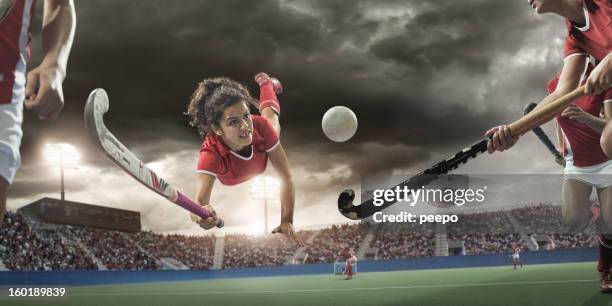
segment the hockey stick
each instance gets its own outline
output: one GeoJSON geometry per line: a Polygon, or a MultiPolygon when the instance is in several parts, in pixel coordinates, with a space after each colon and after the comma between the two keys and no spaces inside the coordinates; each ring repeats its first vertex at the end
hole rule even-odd
{"type": "MultiPolygon", "coordinates": [[[[460,166],[481,153],[486,151],[489,138],[484,138],[479,141],[444,160],[432,166],[418,174],[389,189],[396,189],[396,188],[414,190],[426,185],[460,166]]],[[[552,119],[575,100],[585,94],[583,85],[571,92],[544,106],[537,110],[526,115],[508,126],[513,136],[519,136],[552,119]]],[[[343,190],[338,198],[338,209],[345,217],[355,220],[363,219],[371,216],[375,213],[384,209],[395,203],[395,200],[389,201],[382,199],[383,203],[379,205],[374,205],[373,199],[366,200],[359,205],[354,205],[353,202],[355,195],[354,191],[350,189],[343,190]]]]}
{"type": "MultiPolygon", "coordinates": [[[[531,131],[535,133],[538,138],[554,156],[556,160],[558,160],[562,158],[562,157],[561,153],[557,150],[552,142],[546,134],[542,129],[541,127],[537,126],[531,131]]],[[[529,103],[524,110],[524,115],[526,115],[532,111],[537,105],[536,103],[529,103]]]]}
{"type": "MultiPolygon", "coordinates": [[[[85,106],[84,116],[85,124],[91,139],[112,161],[138,181],[153,191],[174,203],[204,219],[210,217],[210,212],[192,200],[176,188],[169,184],[150,169],[135,155],[114,136],[106,127],[103,120],[103,115],[109,110],[109,102],[107,94],[103,89],[95,89],[90,93],[85,106]]],[[[224,222],[220,218],[217,227],[224,227],[224,222]]]]}

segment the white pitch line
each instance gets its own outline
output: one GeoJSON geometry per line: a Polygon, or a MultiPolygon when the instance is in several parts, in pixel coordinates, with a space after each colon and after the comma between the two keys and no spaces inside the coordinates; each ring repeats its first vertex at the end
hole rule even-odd
{"type": "Polygon", "coordinates": [[[455,287],[497,286],[500,285],[522,285],[545,284],[575,283],[584,282],[593,282],[598,280],[596,279],[583,279],[579,280],[542,281],[516,282],[479,283],[461,284],[422,285],[406,286],[372,287],[340,288],[301,289],[277,290],[258,290],[236,291],[211,291],[205,292],[199,291],[195,292],[152,292],[106,293],[82,293],[70,294],[70,296],[125,296],[148,295],[194,295],[217,294],[258,294],[281,293],[297,293],[320,292],[347,291],[383,290],[402,289],[436,288],[455,287]]]}

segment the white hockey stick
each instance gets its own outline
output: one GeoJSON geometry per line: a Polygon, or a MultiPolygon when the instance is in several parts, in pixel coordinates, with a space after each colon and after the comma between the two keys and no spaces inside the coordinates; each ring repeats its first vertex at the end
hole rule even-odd
{"type": "MultiPolygon", "coordinates": [[[[108,96],[104,89],[99,88],[92,91],[89,96],[85,105],[84,118],[86,127],[91,138],[98,147],[116,164],[138,181],[150,189],[174,203],[195,214],[204,219],[210,217],[209,211],[189,198],[179,190],[168,183],[149,168],[108,130],[103,121],[103,116],[109,109],[109,103],[108,96]]],[[[224,223],[220,218],[217,227],[222,228],[224,223]]]]}

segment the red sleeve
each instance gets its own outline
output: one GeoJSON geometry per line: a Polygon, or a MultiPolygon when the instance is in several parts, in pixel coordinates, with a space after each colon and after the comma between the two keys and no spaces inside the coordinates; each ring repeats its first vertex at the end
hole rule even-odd
{"type": "Polygon", "coordinates": [[[555,91],[556,88],[559,80],[559,75],[556,75],[555,78],[552,79],[548,82],[547,87],[547,93],[550,94],[555,91]]]}
{"type": "Polygon", "coordinates": [[[206,150],[201,150],[199,156],[196,172],[199,173],[209,174],[216,177],[218,172],[219,164],[219,159],[218,155],[210,151],[206,150]]]}
{"type": "Polygon", "coordinates": [[[579,45],[576,40],[575,37],[570,34],[569,34],[566,39],[564,45],[563,51],[564,55],[564,59],[571,55],[576,54],[587,54],[579,45]]]}
{"type": "Polygon", "coordinates": [[[276,148],[280,142],[278,136],[276,132],[272,126],[264,117],[256,116],[257,125],[258,131],[262,138],[264,151],[268,152],[276,148]]]}

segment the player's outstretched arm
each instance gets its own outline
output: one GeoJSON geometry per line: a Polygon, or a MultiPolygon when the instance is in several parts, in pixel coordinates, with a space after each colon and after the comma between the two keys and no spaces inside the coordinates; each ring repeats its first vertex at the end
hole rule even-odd
{"type": "Polygon", "coordinates": [[[76,17],[73,0],[46,0],[44,4],[42,35],[43,45],[43,59],[40,65],[27,74],[26,95],[25,107],[38,113],[40,119],[48,119],[55,120],[63,108],[64,104],[62,85],[66,75],[66,70],[68,58],[72,45],[76,24],[76,17]]]}
{"type": "Polygon", "coordinates": [[[204,207],[211,212],[212,217],[206,218],[208,219],[203,219],[196,215],[192,213],[191,215],[191,219],[205,229],[210,229],[214,227],[218,224],[219,220],[217,216],[216,212],[213,207],[209,204],[213,186],[215,181],[215,177],[211,175],[207,174],[196,174],[197,180],[195,198],[196,202],[204,207]]]}
{"type": "MultiPolygon", "coordinates": [[[[566,58],[555,90],[538,103],[536,107],[532,112],[546,105],[571,92],[579,86],[580,78],[585,67],[587,59],[586,55],[574,55],[566,58]]],[[[500,125],[489,130],[484,134],[491,138],[487,148],[489,153],[506,150],[513,146],[518,141],[518,136],[512,136],[507,125],[500,125]]]]}
{"type": "Polygon", "coordinates": [[[279,144],[275,149],[269,152],[269,158],[275,170],[281,181],[280,200],[281,198],[281,224],[272,231],[272,233],[280,233],[286,236],[290,239],[296,242],[300,247],[304,244],[297,236],[293,228],[293,218],[295,198],[295,190],[290,171],[287,156],[281,144],[279,144]]]}

